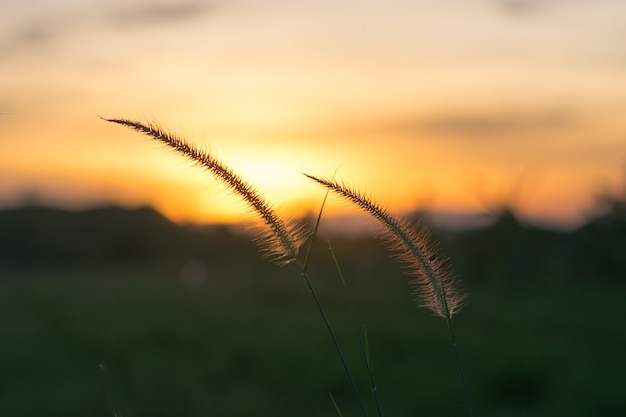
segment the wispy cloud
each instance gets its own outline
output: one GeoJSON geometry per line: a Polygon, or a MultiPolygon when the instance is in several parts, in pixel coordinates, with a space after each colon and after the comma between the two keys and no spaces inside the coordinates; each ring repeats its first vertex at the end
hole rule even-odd
{"type": "Polygon", "coordinates": [[[115,25],[126,26],[134,26],[148,24],[176,23],[195,18],[206,13],[210,8],[206,2],[199,2],[171,3],[145,3],[125,8],[121,8],[111,11],[108,15],[107,21],[115,25]]]}
{"type": "Polygon", "coordinates": [[[525,15],[533,13],[538,12],[542,5],[538,2],[533,0],[499,0],[496,4],[497,8],[501,11],[510,15],[518,16],[525,15]]]}
{"type": "Polygon", "coordinates": [[[494,6],[501,11],[510,15],[520,16],[541,13],[547,10],[556,10],[561,11],[590,6],[601,7],[611,6],[611,3],[619,3],[621,0],[534,0],[493,0],[494,6]]]}
{"type": "Polygon", "coordinates": [[[33,25],[26,26],[21,29],[13,34],[12,41],[19,45],[28,45],[39,44],[44,43],[51,38],[52,34],[47,28],[42,26],[33,24],[33,25]]]}
{"type": "Polygon", "coordinates": [[[431,133],[452,136],[477,136],[486,137],[514,135],[539,131],[563,129],[571,127],[574,123],[574,116],[570,113],[563,111],[547,111],[538,113],[512,113],[463,114],[445,114],[427,119],[401,122],[396,125],[398,130],[410,133],[431,133]]]}
{"type": "Polygon", "coordinates": [[[38,47],[45,47],[61,41],[88,28],[113,29],[127,29],[142,28],[149,25],[167,25],[186,22],[200,17],[215,8],[204,0],[194,0],[180,3],[172,1],[156,3],[148,2],[121,4],[110,4],[103,2],[92,7],[69,7],[63,8],[62,4],[55,8],[50,10],[43,9],[31,14],[26,14],[21,21],[13,22],[12,29],[8,29],[4,35],[0,35],[0,59],[9,57],[16,53],[38,47]]]}
{"type": "Polygon", "coordinates": [[[8,57],[24,48],[30,48],[42,46],[47,44],[55,38],[56,34],[56,25],[45,22],[29,22],[0,38],[0,59],[8,57]]]}

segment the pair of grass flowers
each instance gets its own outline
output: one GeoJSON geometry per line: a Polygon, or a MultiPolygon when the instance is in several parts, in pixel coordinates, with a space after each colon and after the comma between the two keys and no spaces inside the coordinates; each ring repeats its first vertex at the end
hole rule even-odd
{"type": "MultiPolygon", "coordinates": [[[[306,177],[333,193],[349,201],[374,217],[382,226],[382,237],[394,257],[410,278],[410,285],[418,306],[428,309],[445,320],[449,331],[456,361],[464,391],[468,415],[474,416],[457,347],[451,319],[460,309],[467,297],[461,290],[459,281],[453,273],[448,259],[438,248],[425,227],[394,217],[385,209],[361,193],[338,181],[304,173],[306,177]]],[[[264,255],[279,265],[294,263],[303,278],[328,331],[354,392],[362,414],[367,417],[368,412],[334,331],[309,277],[307,272],[311,243],[303,260],[299,255],[300,248],[308,241],[312,243],[317,231],[323,207],[317,219],[317,223],[312,233],[297,223],[285,221],[257,189],[240,177],[236,172],[206,151],[199,149],[184,139],[169,132],[156,123],[145,123],[124,119],[115,118],[103,120],[125,126],[146,135],[159,142],[210,173],[231,191],[240,197],[259,218],[264,226],[263,233],[257,240],[264,255]]],[[[373,393],[378,417],[383,415],[370,365],[369,352],[364,348],[363,352],[370,374],[370,387],[373,393]]],[[[341,412],[337,407],[337,411],[340,416],[341,412]]]]}

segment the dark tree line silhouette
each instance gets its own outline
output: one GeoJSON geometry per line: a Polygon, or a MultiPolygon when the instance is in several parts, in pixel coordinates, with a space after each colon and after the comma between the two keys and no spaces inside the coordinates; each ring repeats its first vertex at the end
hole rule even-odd
{"type": "MultiPolygon", "coordinates": [[[[103,263],[136,263],[185,259],[197,257],[212,263],[236,262],[236,259],[258,259],[260,255],[251,237],[222,225],[204,226],[180,225],[172,222],[152,208],[124,209],[117,207],[106,207],[75,212],[45,207],[22,207],[0,211],[0,264],[8,267],[51,266],[103,263]]],[[[603,197],[599,206],[601,210],[585,224],[576,230],[566,231],[533,226],[520,221],[511,210],[503,210],[494,223],[485,227],[453,234],[432,232],[451,259],[458,274],[475,282],[504,282],[519,285],[543,282],[566,282],[572,280],[583,280],[593,282],[626,282],[626,199],[603,197]]],[[[384,262],[386,255],[375,237],[339,237],[336,244],[343,256],[343,261],[363,264],[364,258],[371,267],[373,262],[384,262]]]]}

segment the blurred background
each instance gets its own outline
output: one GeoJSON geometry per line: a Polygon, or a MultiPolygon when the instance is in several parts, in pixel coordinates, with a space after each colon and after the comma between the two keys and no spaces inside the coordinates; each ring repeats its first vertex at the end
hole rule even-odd
{"type": "MultiPolygon", "coordinates": [[[[625,415],[626,330],[624,324],[626,221],[626,61],[626,2],[505,0],[427,1],[113,1],[31,0],[0,3],[0,279],[0,415],[188,416],[337,415],[327,394],[331,393],[347,416],[359,413],[322,322],[296,270],[269,265],[260,255],[246,226],[254,219],[241,202],[201,170],[138,134],[97,116],[155,121],[215,154],[251,182],[287,216],[312,221],[325,192],[306,180],[300,172],[340,178],[398,213],[422,220],[447,252],[471,299],[454,321],[476,411],[481,416],[625,415]]],[[[366,393],[367,387],[347,302],[327,247],[329,237],[341,262],[360,321],[366,324],[385,415],[464,416],[463,399],[444,322],[415,307],[405,278],[375,237],[376,226],[343,203],[330,198],[312,260],[312,276],[366,393]]]]}

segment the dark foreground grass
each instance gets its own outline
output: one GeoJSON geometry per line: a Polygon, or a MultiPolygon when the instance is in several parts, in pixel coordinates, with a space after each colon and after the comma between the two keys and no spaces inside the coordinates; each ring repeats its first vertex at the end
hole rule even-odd
{"type": "MultiPolygon", "coordinates": [[[[358,414],[351,391],[308,295],[291,271],[266,265],[261,261],[210,269],[207,281],[198,289],[187,288],[179,278],[180,265],[0,271],[0,415],[93,416],[285,416],[336,416],[327,392],[331,392],[347,416],[358,414]]],[[[626,362],[622,354],[626,345],[624,288],[579,285],[471,288],[473,300],[456,319],[477,416],[626,416],[626,362]]],[[[424,314],[417,314],[403,278],[395,268],[380,268],[375,279],[350,282],[361,321],[367,325],[381,398],[387,416],[453,416],[464,410],[450,350],[441,347],[447,335],[439,322],[424,314]]],[[[353,330],[338,283],[326,278],[317,285],[347,350],[346,354],[358,370],[359,352],[352,350],[353,330]]],[[[365,373],[356,377],[366,382],[365,373]]]]}

